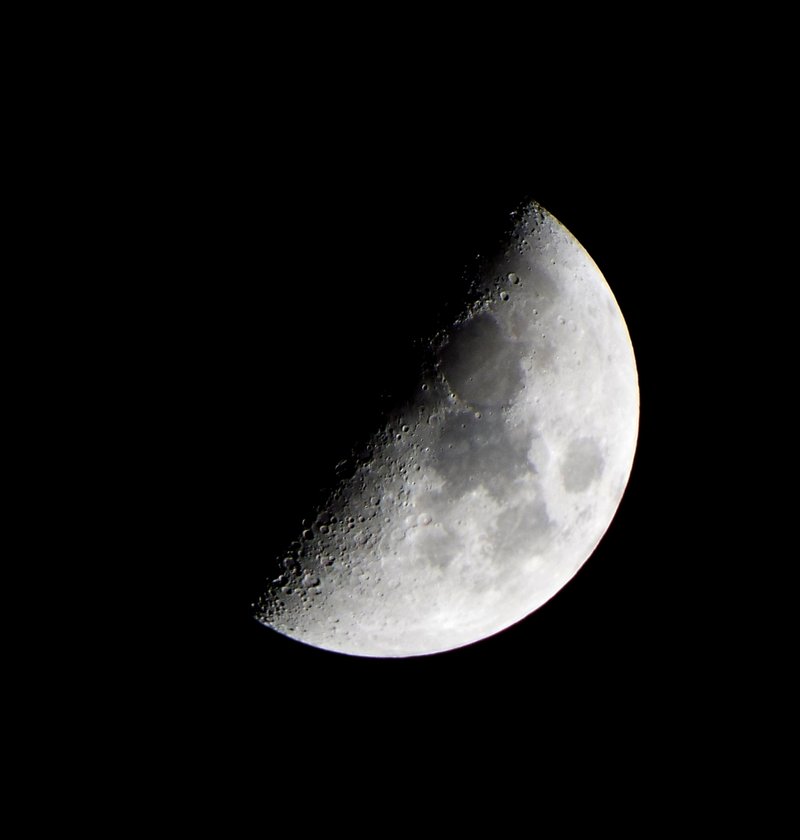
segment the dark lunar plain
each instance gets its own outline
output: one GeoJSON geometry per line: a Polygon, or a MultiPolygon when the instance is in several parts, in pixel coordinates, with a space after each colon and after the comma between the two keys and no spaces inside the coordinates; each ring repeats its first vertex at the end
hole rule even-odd
{"type": "Polygon", "coordinates": [[[687,272],[687,260],[706,234],[701,217],[675,225],[680,196],[669,160],[643,164],[585,146],[527,149],[524,135],[471,146],[432,131],[391,145],[382,132],[297,149],[286,137],[268,159],[250,144],[197,190],[202,223],[188,237],[202,280],[188,283],[182,315],[190,336],[175,388],[191,394],[192,409],[179,438],[191,441],[199,502],[187,520],[198,547],[177,560],[186,595],[163,667],[170,683],[178,683],[173,720],[230,758],[272,762],[308,749],[332,772],[335,756],[355,751],[405,755],[405,750],[462,750],[502,742],[530,756],[542,742],[556,742],[575,730],[610,739],[618,729],[667,733],[686,704],[704,704],[698,688],[720,664],[718,637],[706,627],[697,586],[715,572],[695,471],[703,456],[703,418],[696,413],[698,356],[689,301],[698,278],[687,272]],[[295,538],[333,480],[336,466],[416,384],[421,340],[464,302],[464,273],[476,253],[489,253],[513,208],[526,199],[536,199],[576,236],[604,273],[627,321],[638,364],[641,401],[639,444],[627,492],[603,541],[575,578],[547,604],[515,626],[472,646],[433,656],[395,660],[356,658],[307,647],[259,625],[250,613],[277,556],[295,538]]]}

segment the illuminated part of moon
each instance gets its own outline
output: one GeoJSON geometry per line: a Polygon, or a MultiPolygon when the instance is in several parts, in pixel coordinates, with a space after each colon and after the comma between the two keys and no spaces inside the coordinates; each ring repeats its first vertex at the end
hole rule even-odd
{"type": "Polygon", "coordinates": [[[255,606],[257,620],[301,642],[337,652],[372,657],[405,657],[445,651],[480,640],[514,624],[544,604],[570,580],[595,549],[616,512],[630,473],[637,439],[639,400],[634,354],[622,314],[598,267],[568,230],[539,205],[532,204],[516,214],[506,251],[488,268],[452,329],[431,342],[431,368],[421,375],[416,401],[376,433],[351,475],[345,477],[282,562],[282,571],[255,606]]]}

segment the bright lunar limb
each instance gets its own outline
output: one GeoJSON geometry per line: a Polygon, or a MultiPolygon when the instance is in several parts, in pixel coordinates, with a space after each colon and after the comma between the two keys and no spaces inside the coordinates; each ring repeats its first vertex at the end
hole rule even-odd
{"type": "Polygon", "coordinates": [[[505,252],[487,266],[455,324],[431,342],[431,365],[421,373],[417,398],[373,437],[365,451],[283,558],[281,572],[255,606],[257,620],[287,636],[324,649],[361,656],[404,657],[440,652],[473,643],[516,623],[546,602],[573,577],[601,540],[618,507],[631,470],[637,438],[639,401],[634,353],[622,314],[598,267],[568,230],[536,203],[515,213],[505,252]]]}

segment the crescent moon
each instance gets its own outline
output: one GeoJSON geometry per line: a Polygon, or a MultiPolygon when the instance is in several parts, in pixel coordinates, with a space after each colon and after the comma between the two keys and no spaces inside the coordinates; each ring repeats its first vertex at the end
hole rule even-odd
{"type": "Polygon", "coordinates": [[[630,475],[638,435],[639,395],[634,352],[621,311],[599,268],[569,231],[537,203],[515,212],[505,247],[493,262],[485,264],[458,319],[430,341],[429,365],[421,371],[415,399],[379,430],[281,560],[281,569],[254,607],[258,621],[301,642],[345,654],[375,657],[406,657],[442,652],[489,637],[526,617],[555,595],[576,573],[592,553],[614,517],[630,475]]]}

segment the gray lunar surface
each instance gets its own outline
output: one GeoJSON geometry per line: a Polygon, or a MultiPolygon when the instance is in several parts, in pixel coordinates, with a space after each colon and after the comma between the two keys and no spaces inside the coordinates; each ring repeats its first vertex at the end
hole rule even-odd
{"type": "Polygon", "coordinates": [[[638,385],[633,350],[622,314],[599,269],[574,237],[538,204],[517,212],[504,252],[490,266],[453,326],[430,341],[431,366],[420,375],[416,400],[384,427],[377,429],[354,473],[344,477],[282,560],[282,574],[271,581],[255,608],[258,621],[301,642],[342,653],[378,657],[402,657],[440,652],[475,642],[518,622],[548,600],[571,579],[597,546],[617,510],[632,467],[638,428],[638,385]]]}

